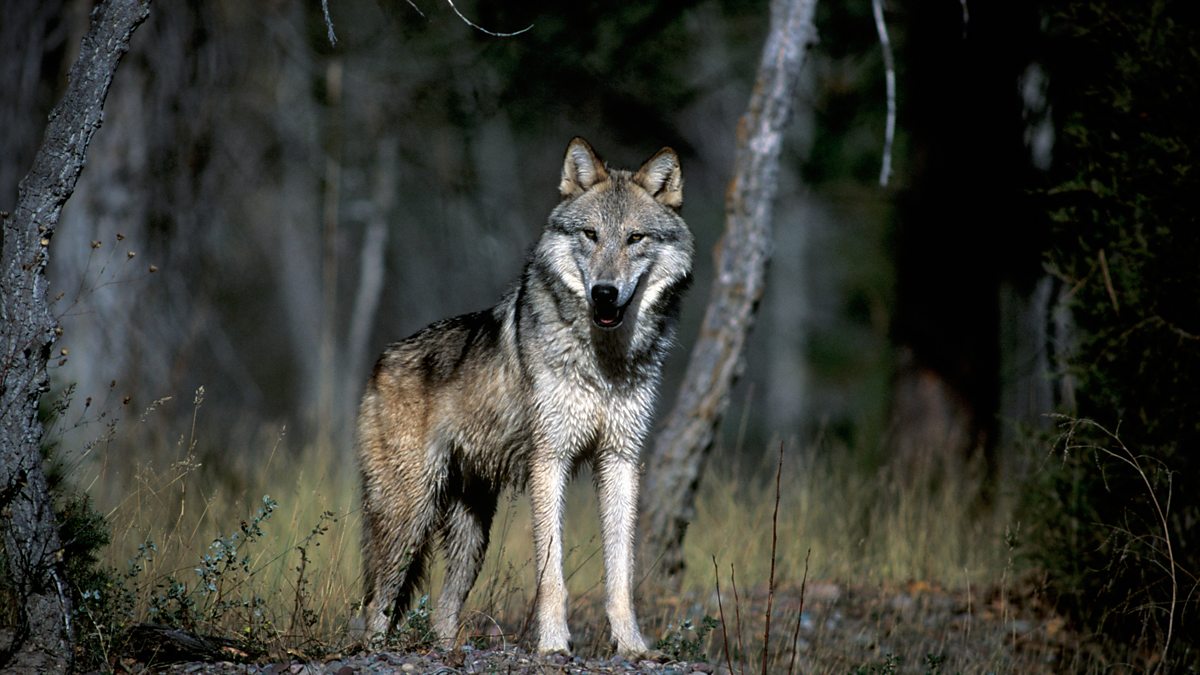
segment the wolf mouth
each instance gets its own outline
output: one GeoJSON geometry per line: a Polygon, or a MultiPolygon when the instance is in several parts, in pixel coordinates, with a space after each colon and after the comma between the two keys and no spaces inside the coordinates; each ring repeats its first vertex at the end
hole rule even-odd
{"type": "Polygon", "coordinates": [[[593,306],[593,321],[595,325],[603,329],[614,329],[620,326],[623,320],[626,309],[628,305],[619,306],[605,303],[598,303],[593,306]]]}

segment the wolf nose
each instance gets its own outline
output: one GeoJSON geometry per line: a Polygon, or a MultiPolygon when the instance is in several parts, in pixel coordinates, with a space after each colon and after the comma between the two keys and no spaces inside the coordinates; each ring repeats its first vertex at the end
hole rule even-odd
{"type": "Polygon", "coordinates": [[[616,304],[619,296],[618,289],[614,285],[602,283],[598,283],[592,287],[591,293],[592,299],[594,304],[612,306],[616,304]]]}

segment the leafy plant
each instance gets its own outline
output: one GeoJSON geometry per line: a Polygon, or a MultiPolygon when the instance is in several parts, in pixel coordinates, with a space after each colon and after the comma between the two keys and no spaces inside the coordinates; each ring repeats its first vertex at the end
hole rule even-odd
{"type": "Polygon", "coordinates": [[[655,644],[655,648],[661,651],[675,660],[686,661],[700,661],[707,660],[705,645],[710,632],[719,626],[721,622],[706,614],[702,619],[699,626],[695,626],[690,619],[685,619],[676,626],[668,624],[664,634],[655,644]]]}
{"type": "Polygon", "coordinates": [[[885,655],[882,661],[868,663],[857,666],[851,671],[852,675],[896,675],[899,671],[900,665],[902,660],[899,656],[890,653],[885,655]]]}
{"type": "Polygon", "coordinates": [[[405,613],[404,619],[392,633],[387,642],[388,647],[402,651],[424,651],[436,646],[438,639],[432,623],[432,613],[429,607],[430,597],[426,594],[420,597],[416,605],[405,613]]]}

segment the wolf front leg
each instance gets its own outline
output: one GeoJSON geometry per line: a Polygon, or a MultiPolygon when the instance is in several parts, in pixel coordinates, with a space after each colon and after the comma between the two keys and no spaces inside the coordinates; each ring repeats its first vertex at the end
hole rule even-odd
{"type": "Polygon", "coordinates": [[[529,489],[536,560],[537,588],[538,652],[545,653],[570,653],[570,637],[566,619],[567,595],[563,576],[562,539],[564,499],[569,463],[543,445],[536,450],[529,477],[529,489]]]}
{"type": "Polygon", "coordinates": [[[606,607],[613,638],[621,655],[632,658],[646,655],[648,651],[636,618],[632,598],[633,567],[634,555],[633,542],[638,496],[638,470],[635,458],[615,453],[607,453],[599,456],[594,464],[594,473],[599,501],[601,526],[603,539],[607,596],[606,607]]]}

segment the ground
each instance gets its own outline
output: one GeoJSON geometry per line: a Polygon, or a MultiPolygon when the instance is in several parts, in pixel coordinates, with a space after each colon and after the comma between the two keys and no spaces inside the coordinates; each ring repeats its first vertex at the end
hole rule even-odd
{"type": "MultiPolygon", "coordinates": [[[[815,580],[804,585],[803,597],[799,588],[777,588],[773,600],[770,646],[765,672],[880,674],[1004,672],[1051,673],[1084,671],[1094,664],[1062,619],[1049,610],[1034,584],[1027,581],[1012,587],[950,590],[921,581],[898,587],[859,587],[815,580]]],[[[666,650],[679,657],[629,662],[596,645],[603,642],[604,621],[587,620],[589,609],[574,611],[577,644],[592,645],[573,657],[532,655],[525,647],[527,640],[514,643],[495,637],[453,650],[427,649],[404,653],[387,651],[332,653],[316,660],[297,653],[290,659],[258,664],[220,662],[172,664],[164,670],[171,673],[406,673],[694,673],[763,672],[762,641],[769,593],[764,589],[743,589],[736,599],[731,590],[722,589],[722,597],[684,597],[658,606],[642,622],[678,637],[666,650]],[[689,617],[699,627],[705,614],[718,619],[723,613],[725,621],[700,640],[694,631],[678,631],[680,617],[689,617]]],[[[146,664],[123,663],[128,672],[146,671],[146,664]]]]}

